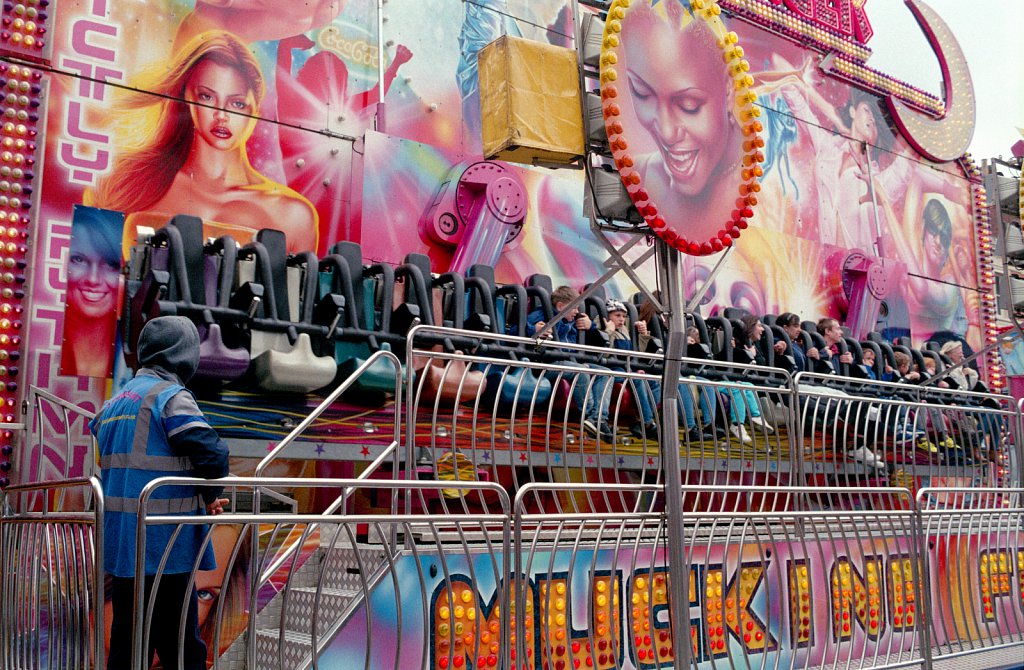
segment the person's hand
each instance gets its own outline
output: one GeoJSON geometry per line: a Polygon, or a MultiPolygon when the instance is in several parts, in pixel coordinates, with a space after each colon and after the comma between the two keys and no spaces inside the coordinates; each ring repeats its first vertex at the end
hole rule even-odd
{"type": "Polygon", "coordinates": [[[806,351],[806,355],[809,359],[820,360],[820,354],[818,348],[812,347],[806,351]]]}
{"type": "MultiPolygon", "coordinates": [[[[535,324],[535,333],[538,333],[544,329],[547,323],[540,321],[535,324]]],[[[541,339],[549,339],[553,336],[551,331],[548,331],[541,335],[541,339]]]]}
{"type": "Polygon", "coordinates": [[[606,332],[611,333],[616,333],[617,329],[614,323],[611,319],[607,319],[604,324],[606,332]]]}
{"type": "Polygon", "coordinates": [[[940,381],[936,383],[937,386],[941,388],[950,388],[949,384],[945,381],[940,381]]]}
{"type": "Polygon", "coordinates": [[[223,506],[230,502],[225,498],[220,498],[206,505],[206,514],[213,516],[221,514],[225,511],[223,506]]]}
{"type": "Polygon", "coordinates": [[[773,346],[774,350],[777,354],[781,354],[785,352],[786,348],[786,343],[782,340],[777,340],[773,346]]]}
{"type": "Polygon", "coordinates": [[[697,344],[697,340],[691,336],[687,336],[687,342],[688,346],[697,344]]]}
{"type": "MultiPolygon", "coordinates": [[[[648,330],[647,323],[641,320],[636,322],[635,326],[637,330],[640,335],[648,335],[648,330]]],[[[692,338],[688,338],[688,342],[693,339],[692,338]]]]}
{"type": "Polygon", "coordinates": [[[849,364],[853,363],[854,359],[853,355],[848,351],[841,354],[839,358],[840,363],[849,364]]]}
{"type": "Polygon", "coordinates": [[[894,371],[890,364],[886,364],[884,368],[885,373],[888,374],[892,374],[894,371]]]}
{"type": "Polygon", "coordinates": [[[392,62],[394,64],[403,64],[407,62],[412,58],[413,54],[405,45],[399,44],[396,48],[395,56],[392,62]]]}
{"type": "Polygon", "coordinates": [[[801,65],[799,71],[799,78],[809,87],[813,87],[817,85],[818,79],[818,70],[815,62],[813,58],[809,56],[806,56],[801,65]]]}
{"type": "Polygon", "coordinates": [[[589,316],[581,312],[576,315],[575,320],[575,324],[578,330],[587,330],[591,328],[592,322],[589,316]]]}

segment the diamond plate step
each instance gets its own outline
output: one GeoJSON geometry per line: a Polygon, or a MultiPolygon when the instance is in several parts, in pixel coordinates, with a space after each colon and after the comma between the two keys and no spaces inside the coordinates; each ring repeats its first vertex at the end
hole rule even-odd
{"type": "Polygon", "coordinates": [[[306,667],[310,662],[312,651],[312,639],[310,635],[286,630],[282,636],[280,629],[257,630],[256,639],[256,670],[296,670],[301,667],[306,667]],[[283,650],[283,665],[280,661],[279,649],[283,650]]]}
{"type": "Polygon", "coordinates": [[[297,587],[290,590],[288,598],[287,611],[285,619],[285,628],[290,631],[308,633],[316,613],[317,633],[321,636],[328,632],[337,621],[338,617],[352,601],[361,596],[362,592],[358,590],[322,588],[318,595],[316,587],[297,587]]]}
{"type": "MultiPolygon", "coordinates": [[[[312,642],[311,629],[315,607],[317,614],[318,643],[322,649],[330,640],[345,614],[364,597],[364,588],[372,585],[373,576],[380,570],[386,559],[386,552],[380,546],[363,544],[355,546],[340,542],[332,548],[328,544],[323,545],[298,568],[292,576],[287,587],[277,594],[257,615],[256,652],[256,667],[262,670],[298,670],[308,667],[312,658],[312,642]],[[284,591],[288,591],[287,610],[283,621],[284,637],[280,634],[282,623],[281,613],[285,603],[284,591]],[[284,644],[284,666],[279,663],[279,644],[284,644]],[[322,585],[317,599],[317,582],[322,579],[322,585]]],[[[221,666],[235,668],[235,664],[244,659],[244,644],[241,640],[220,658],[230,664],[221,666]]]]}

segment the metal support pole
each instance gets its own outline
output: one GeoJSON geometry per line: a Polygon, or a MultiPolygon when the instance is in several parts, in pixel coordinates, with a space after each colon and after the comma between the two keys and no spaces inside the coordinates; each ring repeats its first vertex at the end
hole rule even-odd
{"type": "Polygon", "coordinates": [[[385,0],[377,0],[377,37],[378,59],[378,96],[377,107],[374,119],[374,129],[380,132],[386,132],[386,123],[385,116],[386,112],[385,101],[386,88],[385,81],[385,63],[386,59],[384,33],[384,8],[385,0]]]}
{"type": "Polygon", "coordinates": [[[868,143],[861,143],[861,151],[864,156],[867,169],[867,184],[871,199],[875,233],[873,246],[873,250],[876,256],[880,258],[884,256],[882,246],[882,233],[878,210],[877,198],[874,186],[870,154],[870,149],[868,143]]]}
{"type": "Polygon", "coordinates": [[[685,305],[685,312],[694,312],[698,307],[701,301],[714,282],[718,275],[725,266],[725,261],[736,246],[732,246],[725,249],[718,258],[714,267],[702,286],[696,289],[694,294],[685,305]]]}
{"type": "Polygon", "coordinates": [[[666,306],[669,321],[662,382],[661,443],[664,474],[666,520],[668,543],[670,590],[670,612],[675,668],[690,668],[692,661],[689,596],[690,559],[686,549],[683,520],[681,464],[677,406],[678,401],[681,358],[684,351],[684,290],[679,252],[660,240],[656,242],[659,261],[661,296],[666,306]]]}

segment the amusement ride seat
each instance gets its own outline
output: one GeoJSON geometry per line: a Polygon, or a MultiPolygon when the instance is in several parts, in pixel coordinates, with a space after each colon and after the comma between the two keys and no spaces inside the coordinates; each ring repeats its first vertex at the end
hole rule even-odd
{"type": "Polygon", "coordinates": [[[266,229],[258,232],[255,241],[244,246],[240,253],[240,266],[255,272],[265,287],[265,298],[252,323],[251,341],[252,371],[256,384],[267,391],[307,393],[328,386],[336,377],[336,364],[333,357],[317,355],[313,348],[312,337],[323,338],[328,336],[328,327],[312,323],[317,292],[319,264],[315,255],[308,251],[288,256],[284,232],[266,229]]]}
{"type": "Polygon", "coordinates": [[[245,346],[243,328],[249,324],[255,308],[262,299],[263,286],[252,282],[245,284],[233,294],[237,246],[231,236],[222,237],[204,246],[201,220],[194,216],[177,215],[150,237],[143,251],[140,266],[141,281],[129,287],[129,299],[125,301],[125,352],[129,363],[134,363],[134,347],[142,327],[150,317],[173,314],[184,316],[196,322],[200,337],[200,361],[195,378],[208,381],[233,381],[245,374],[251,357],[245,346]]]}

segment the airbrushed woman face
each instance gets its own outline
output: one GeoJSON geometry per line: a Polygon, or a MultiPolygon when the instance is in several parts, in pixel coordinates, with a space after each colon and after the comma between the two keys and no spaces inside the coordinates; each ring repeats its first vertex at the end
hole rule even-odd
{"type": "Polygon", "coordinates": [[[255,125],[255,98],[249,84],[237,69],[209,60],[204,60],[195,68],[186,85],[186,100],[191,103],[190,110],[197,137],[213,148],[223,151],[228,151],[243,146],[251,134],[255,125]]]}
{"type": "Polygon", "coordinates": [[[626,18],[623,33],[627,83],[638,120],[655,141],[674,189],[682,195],[691,197],[701,195],[718,171],[728,144],[725,140],[728,128],[728,79],[719,50],[710,34],[700,21],[695,21],[682,31],[650,15],[637,21],[635,30],[629,30],[630,20],[626,18]]]}
{"type": "Polygon", "coordinates": [[[67,300],[69,305],[76,309],[86,318],[99,319],[113,313],[116,307],[120,283],[120,264],[105,258],[101,250],[97,248],[93,236],[86,231],[83,231],[74,238],[68,261],[68,289],[67,300]]]}

